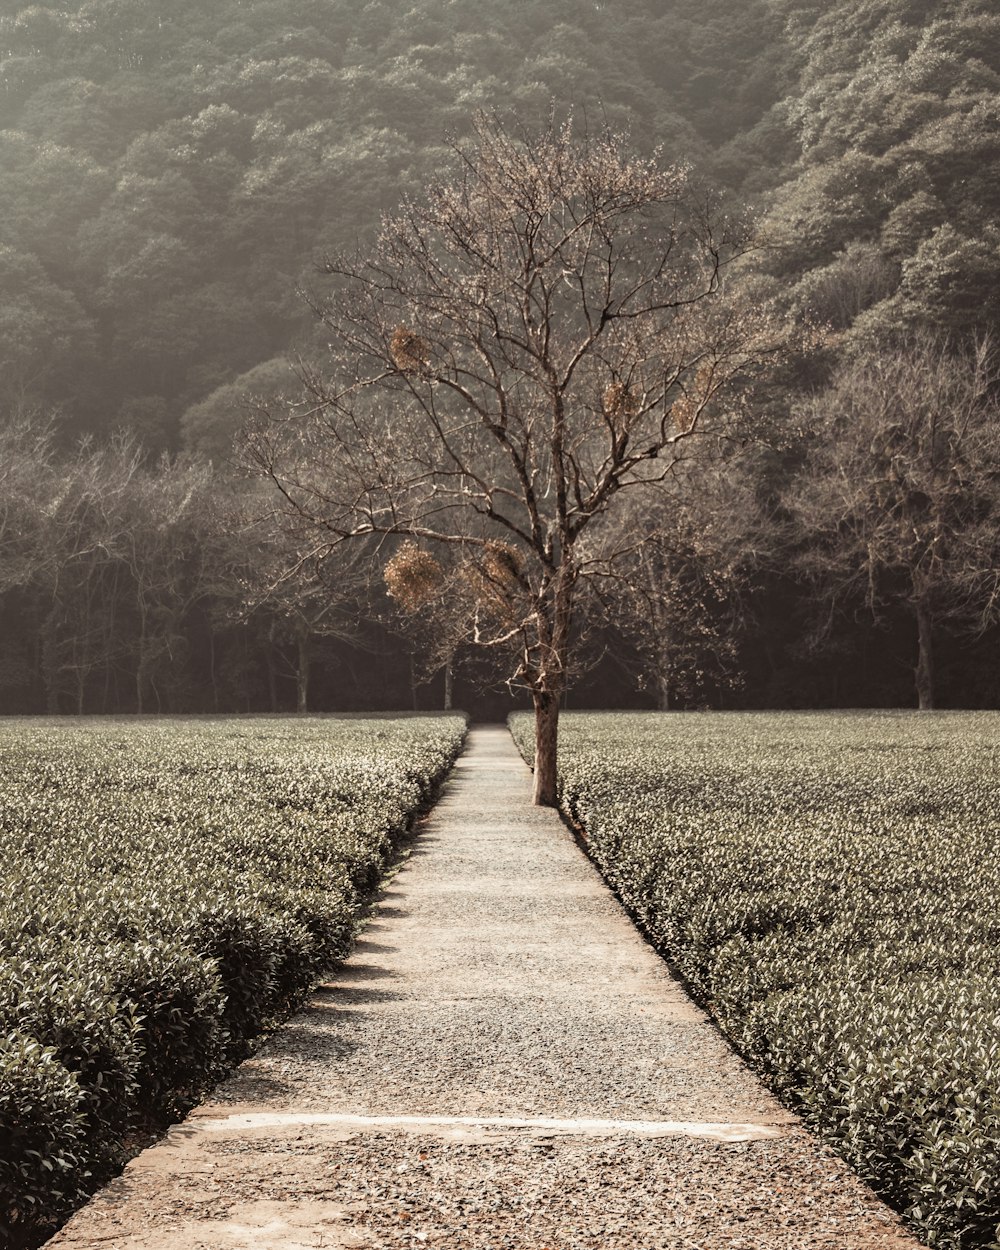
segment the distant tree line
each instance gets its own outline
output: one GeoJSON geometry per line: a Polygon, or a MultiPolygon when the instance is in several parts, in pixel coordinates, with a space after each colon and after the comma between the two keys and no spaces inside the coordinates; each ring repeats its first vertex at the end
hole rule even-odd
{"type": "MultiPolygon", "coordinates": [[[[827,387],[802,399],[793,412],[803,431],[793,443],[728,445],[678,464],[667,478],[638,493],[599,540],[617,553],[614,571],[589,583],[575,614],[577,660],[560,694],[566,703],[655,706],[996,705],[1000,700],[995,654],[1000,603],[1000,373],[988,347],[964,352],[927,335],[876,356],[844,361],[827,387]]],[[[0,708],[4,712],[212,712],[439,706],[448,698],[486,713],[503,711],[505,670],[476,654],[468,578],[473,575],[499,601],[505,586],[504,550],[488,543],[480,565],[422,566],[420,545],[398,540],[313,547],[283,522],[278,502],[260,482],[194,459],[150,455],[129,435],[64,448],[44,421],[23,419],[0,433],[0,708]]]]}
{"type": "Polygon", "coordinates": [[[309,708],[311,679],[323,664],[330,673],[323,699],[328,706],[397,706],[410,700],[389,639],[377,628],[378,605],[366,609],[372,624],[363,635],[357,623],[367,591],[363,557],[335,569],[291,555],[252,485],[229,479],[206,463],[151,457],[129,435],[58,450],[48,427],[26,420],[3,428],[0,443],[0,701],[3,710],[60,713],[271,711],[309,708]],[[358,672],[358,656],[366,653],[366,670],[358,672]]]}

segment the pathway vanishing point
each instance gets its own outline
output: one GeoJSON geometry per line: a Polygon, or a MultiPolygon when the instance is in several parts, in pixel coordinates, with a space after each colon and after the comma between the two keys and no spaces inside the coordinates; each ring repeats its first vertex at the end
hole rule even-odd
{"type": "Polygon", "coordinates": [[[136,1159],[47,1245],[52,1250],[311,1250],[315,1248],[493,1250],[887,1250],[918,1245],[861,1183],[799,1128],[732,1053],[629,922],[554,811],[530,806],[530,777],[505,728],[477,728],[406,864],[391,883],[350,960],[314,992],[310,1002],[192,1116],[136,1159]]]}

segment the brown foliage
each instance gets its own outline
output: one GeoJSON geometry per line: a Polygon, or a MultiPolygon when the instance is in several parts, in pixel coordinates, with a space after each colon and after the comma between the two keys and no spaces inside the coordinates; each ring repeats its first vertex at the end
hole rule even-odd
{"type": "Polygon", "coordinates": [[[384,568],[384,578],[389,595],[398,602],[405,612],[412,613],[418,611],[432,601],[444,588],[446,578],[443,568],[434,556],[418,547],[416,543],[407,540],[389,561],[384,568]]]}
{"type": "Polygon", "coordinates": [[[424,370],[430,358],[430,346],[422,337],[403,325],[398,325],[393,332],[390,344],[391,359],[401,373],[418,373],[424,370]]]}

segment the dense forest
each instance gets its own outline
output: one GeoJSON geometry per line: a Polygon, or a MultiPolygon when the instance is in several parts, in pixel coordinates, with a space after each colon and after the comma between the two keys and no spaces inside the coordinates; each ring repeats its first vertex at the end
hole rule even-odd
{"type": "Polygon", "coordinates": [[[750,205],[758,214],[760,245],[729,279],[817,334],[812,350],[790,357],[755,397],[740,446],[677,477],[626,601],[596,605],[571,703],[758,706],[1000,704],[995,627],[1000,431],[996,364],[988,342],[1000,309],[1000,18],[989,0],[623,0],[615,5],[549,0],[466,1],[226,0],[160,6],[144,0],[64,0],[0,16],[0,707],[7,711],[232,710],[425,704],[442,699],[444,658],[456,660],[457,699],[468,704],[489,674],[462,648],[444,657],[386,595],[373,550],[358,550],[347,568],[300,562],[259,484],[236,467],[248,404],[295,390],[294,360],[321,361],[327,341],[307,297],[323,298],[322,258],[365,242],[402,197],[418,195],[481,110],[515,111],[526,126],[571,110],[580,129],[628,128],[636,149],[691,166],[725,203],[750,205]],[[823,484],[849,479],[851,500],[823,484]]]}

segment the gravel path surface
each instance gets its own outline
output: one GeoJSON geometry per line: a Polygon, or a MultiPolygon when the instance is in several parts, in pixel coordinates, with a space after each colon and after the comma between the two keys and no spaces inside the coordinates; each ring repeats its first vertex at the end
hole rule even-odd
{"type": "Polygon", "coordinates": [[[435,1244],[453,1250],[646,1250],[889,1249],[919,1245],[845,1168],[811,1140],[739,1062],[634,929],[553,811],[530,806],[530,778],[505,728],[473,729],[467,750],[405,865],[386,892],[351,959],[189,1120],[139,1157],[48,1244],[58,1248],[112,1246],[121,1250],[302,1250],[306,1247],[409,1248],[435,1244]]]}

